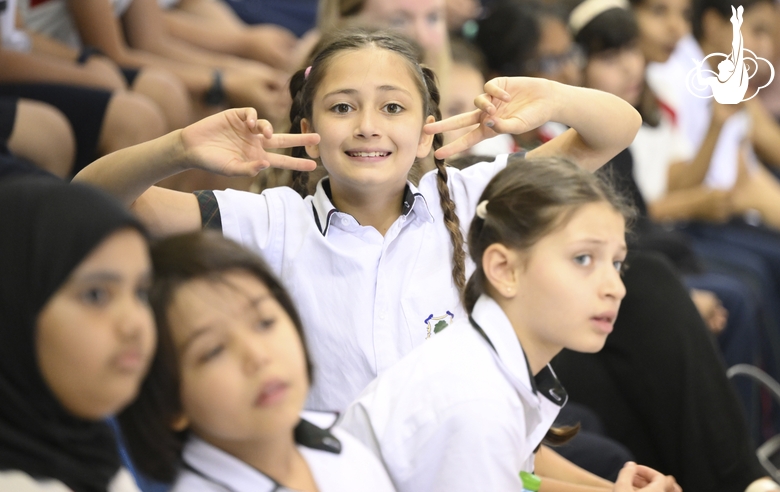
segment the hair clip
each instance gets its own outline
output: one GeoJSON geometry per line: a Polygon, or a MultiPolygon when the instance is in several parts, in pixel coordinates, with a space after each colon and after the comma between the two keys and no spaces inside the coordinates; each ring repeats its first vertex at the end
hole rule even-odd
{"type": "Polygon", "coordinates": [[[487,210],[488,200],[484,200],[478,204],[476,208],[476,215],[481,219],[485,220],[487,216],[487,210]]]}
{"type": "Polygon", "coordinates": [[[309,66],[305,69],[304,76],[305,81],[307,79],[308,79],[310,73],[312,68],[311,64],[310,66],[309,66]]]}

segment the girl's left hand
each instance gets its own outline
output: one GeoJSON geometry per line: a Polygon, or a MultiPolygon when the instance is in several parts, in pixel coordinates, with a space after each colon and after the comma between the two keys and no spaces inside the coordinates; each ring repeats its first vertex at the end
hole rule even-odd
{"type": "Polygon", "coordinates": [[[425,125],[424,132],[431,134],[456,130],[479,124],[477,128],[437,150],[435,156],[442,159],[463,151],[484,140],[495,136],[500,133],[521,134],[532,130],[549,121],[554,113],[555,83],[546,79],[529,77],[498,77],[485,84],[485,93],[475,99],[476,110],[436,122],[425,125]]]}

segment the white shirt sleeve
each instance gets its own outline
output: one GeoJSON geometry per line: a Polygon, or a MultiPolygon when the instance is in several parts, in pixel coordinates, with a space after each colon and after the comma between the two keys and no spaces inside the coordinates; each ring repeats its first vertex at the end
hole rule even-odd
{"type": "Polygon", "coordinates": [[[215,191],[214,194],[218,202],[222,225],[222,231],[225,236],[260,254],[273,268],[281,263],[285,242],[285,236],[288,227],[296,227],[302,221],[309,220],[313,222],[313,216],[306,214],[302,207],[304,202],[296,192],[289,188],[280,187],[267,190],[260,194],[234,190],[215,191]]]}

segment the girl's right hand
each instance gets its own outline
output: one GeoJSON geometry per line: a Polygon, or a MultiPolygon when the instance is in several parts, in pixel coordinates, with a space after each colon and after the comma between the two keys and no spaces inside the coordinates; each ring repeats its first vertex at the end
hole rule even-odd
{"type": "Polygon", "coordinates": [[[681,488],[671,476],[666,476],[652,469],[632,462],[627,462],[619,474],[612,492],[632,492],[636,491],[647,492],[682,492],[681,488]]]}
{"type": "Polygon", "coordinates": [[[180,133],[181,157],[180,161],[183,169],[197,168],[228,176],[253,176],[266,167],[275,167],[295,170],[310,171],[316,168],[316,161],[268,152],[265,149],[279,149],[318,144],[320,137],[317,133],[297,134],[274,134],[272,126],[268,121],[257,119],[257,111],[253,108],[239,108],[224,111],[203,119],[184,128],[180,133]]]}

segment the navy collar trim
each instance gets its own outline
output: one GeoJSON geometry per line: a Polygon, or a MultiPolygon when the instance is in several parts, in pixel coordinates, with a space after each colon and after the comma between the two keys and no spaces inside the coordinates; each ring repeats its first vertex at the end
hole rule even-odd
{"type": "MultiPolygon", "coordinates": [[[[314,195],[312,202],[312,209],[314,221],[322,235],[326,237],[330,224],[331,220],[334,214],[341,213],[332,203],[332,194],[330,184],[328,178],[323,178],[318,184],[318,188],[314,195]],[[322,192],[318,189],[322,187],[322,192]]],[[[428,219],[432,221],[433,219],[427,207],[427,202],[422,194],[407,183],[404,192],[401,214],[408,217],[414,209],[419,198],[425,206],[425,211],[428,219]]]]}

